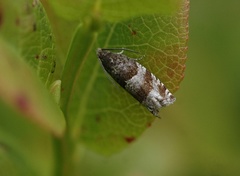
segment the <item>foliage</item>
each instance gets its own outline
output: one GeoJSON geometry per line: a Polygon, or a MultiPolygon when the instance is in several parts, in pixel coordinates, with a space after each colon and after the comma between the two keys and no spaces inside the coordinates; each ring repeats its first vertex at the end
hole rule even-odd
{"type": "Polygon", "coordinates": [[[109,155],[120,151],[141,135],[144,130],[149,127],[154,118],[147,110],[138,103],[121,88],[112,83],[102,69],[96,57],[95,51],[98,47],[107,48],[125,47],[139,52],[145,56],[140,62],[156,75],[174,93],[182,80],[185,67],[188,33],[188,0],[177,1],[157,0],[150,3],[145,2],[119,0],[115,2],[107,0],[103,1],[81,1],[77,0],[70,2],[63,0],[59,1],[55,0],[51,1],[22,0],[16,5],[10,1],[0,0],[0,51],[1,55],[0,98],[1,117],[0,132],[0,158],[2,158],[0,173],[6,176],[11,167],[16,169],[11,175],[65,175],[78,173],[75,167],[78,163],[80,158],[78,150],[84,146],[103,154],[109,155]],[[68,40],[72,35],[72,41],[68,40]],[[37,157],[33,155],[37,152],[37,157]]]}

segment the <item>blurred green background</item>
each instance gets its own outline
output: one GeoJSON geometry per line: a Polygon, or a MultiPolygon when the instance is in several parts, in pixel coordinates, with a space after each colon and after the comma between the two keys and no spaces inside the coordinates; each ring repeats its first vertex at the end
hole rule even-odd
{"type": "MultiPolygon", "coordinates": [[[[240,123],[239,116],[240,112],[238,100],[239,96],[240,78],[240,0],[231,0],[227,2],[223,0],[202,0],[200,1],[191,1],[190,6],[189,27],[190,31],[189,38],[189,50],[185,78],[181,84],[179,90],[175,95],[177,99],[176,103],[164,109],[160,112],[161,119],[156,119],[152,125],[137,141],[132,143],[128,148],[117,154],[108,157],[104,157],[86,149],[83,152],[82,148],[78,151],[83,154],[79,168],[81,176],[235,176],[240,175],[240,123]]],[[[44,133],[38,141],[36,148],[31,148],[30,153],[36,153],[41,145],[41,151],[45,154],[39,153],[33,157],[40,163],[28,160],[40,170],[47,165],[50,169],[54,165],[51,157],[52,147],[47,150],[42,148],[42,143],[47,146],[51,146],[50,137],[44,133]],[[43,159],[47,159],[49,163],[42,163],[43,159]],[[41,163],[43,167],[39,167],[41,163]]],[[[61,45],[68,46],[71,39],[70,33],[67,39],[70,41],[63,40],[61,45]]],[[[64,25],[68,28],[77,24],[72,24],[64,25]]],[[[17,122],[15,126],[22,127],[17,122]]],[[[25,136],[25,132],[21,135],[25,136]]],[[[32,137],[32,133],[28,134],[32,137]]]]}
{"type": "Polygon", "coordinates": [[[224,175],[233,176],[240,175],[240,110],[238,101],[240,84],[240,19],[240,1],[236,0],[225,1],[223,0],[203,0],[199,1],[191,1],[190,6],[190,21],[189,50],[185,78],[180,86],[179,91],[174,95],[178,98],[175,104],[161,111],[161,115],[162,119],[156,119],[152,126],[134,143],[121,153],[106,158],[87,150],[82,159],[80,169],[83,176],[104,176],[108,175],[121,176],[198,176],[220,176],[224,175]]]}

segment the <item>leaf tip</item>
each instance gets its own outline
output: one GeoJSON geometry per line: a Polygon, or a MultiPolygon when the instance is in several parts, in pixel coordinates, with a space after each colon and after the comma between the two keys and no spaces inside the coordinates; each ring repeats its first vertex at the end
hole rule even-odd
{"type": "Polygon", "coordinates": [[[136,138],[131,136],[132,137],[125,137],[125,141],[128,143],[133,143],[131,142],[135,141],[136,138]]]}

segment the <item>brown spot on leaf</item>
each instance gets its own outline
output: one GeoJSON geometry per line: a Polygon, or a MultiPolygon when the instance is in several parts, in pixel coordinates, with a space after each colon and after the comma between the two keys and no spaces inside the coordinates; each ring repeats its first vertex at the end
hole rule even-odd
{"type": "Polygon", "coordinates": [[[101,120],[101,118],[98,114],[95,119],[98,124],[101,120]]]}
{"type": "Polygon", "coordinates": [[[54,59],[52,68],[51,73],[54,73],[55,71],[56,65],[56,61],[54,59]]]}
{"type": "Polygon", "coordinates": [[[133,36],[137,35],[137,31],[135,29],[134,30],[130,24],[129,23],[128,27],[131,32],[132,37],[133,36]]]}
{"type": "Polygon", "coordinates": [[[20,110],[25,112],[28,111],[29,107],[29,102],[27,98],[24,94],[19,94],[21,95],[17,95],[16,98],[15,102],[17,106],[20,110]]]}
{"type": "Polygon", "coordinates": [[[34,33],[37,29],[37,26],[35,22],[33,25],[33,31],[34,33]]]}
{"type": "Polygon", "coordinates": [[[52,34],[49,34],[49,38],[52,42],[52,34]]]}
{"type": "Polygon", "coordinates": [[[147,123],[147,127],[151,127],[152,123],[148,122],[150,123],[147,123]]]}
{"type": "MultiPolygon", "coordinates": [[[[36,60],[41,59],[47,59],[47,55],[43,54],[42,55],[36,54],[35,57],[35,59],[38,59],[36,60]]],[[[54,66],[54,62],[53,65],[55,68],[56,64],[56,62],[54,66]]]]}
{"type": "Polygon", "coordinates": [[[130,143],[134,141],[135,139],[135,137],[125,137],[125,141],[128,143],[130,143]]]}
{"type": "Polygon", "coordinates": [[[136,30],[132,30],[131,34],[134,35],[138,34],[137,33],[136,30]]]}
{"type": "Polygon", "coordinates": [[[18,18],[16,18],[15,21],[16,26],[20,26],[20,19],[18,18]]]}
{"type": "Polygon", "coordinates": [[[47,59],[47,55],[42,55],[41,58],[43,59],[47,59]]]}

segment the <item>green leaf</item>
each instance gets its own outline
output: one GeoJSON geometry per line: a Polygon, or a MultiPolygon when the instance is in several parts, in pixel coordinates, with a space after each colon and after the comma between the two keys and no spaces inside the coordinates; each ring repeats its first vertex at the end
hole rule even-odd
{"type": "MultiPolygon", "coordinates": [[[[83,23],[81,28],[78,28],[68,55],[65,69],[63,73],[63,104],[62,108],[68,120],[70,130],[70,134],[73,139],[80,139],[90,148],[101,153],[110,154],[118,151],[122,149],[141,135],[144,130],[149,126],[155,117],[123,89],[109,80],[109,76],[103,70],[96,56],[96,51],[97,47],[106,48],[118,48],[122,47],[132,49],[139,52],[145,56],[140,62],[153,73],[173,92],[177,90],[183,78],[183,74],[185,67],[188,33],[188,0],[184,0],[178,10],[178,11],[170,15],[164,15],[161,13],[141,16],[113,23],[106,22],[99,26],[103,26],[100,33],[96,36],[96,31],[100,31],[97,27],[93,27],[96,22],[102,19],[93,17],[91,22],[83,23]]],[[[161,5],[155,4],[161,10],[161,5]]],[[[102,13],[105,12],[103,7],[102,13]]],[[[129,55],[129,53],[124,54],[129,55]]]]}
{"type": "Polygon", "coordinates": [[[54,155],[51,135],[29,121],[20,114],[8,106],[0,98],[0,114],[1,112],[0,121],[1,121],[0,126],[0,176],[24,176],[28,175],[35,176],[52,176],[54,172],[54,155]]]}
{"type": "Polygon", "coordinates": [[[152,0],[150,4],[148,1],[130,0],[132,1],[126,0],[114,0],[116,1],[110,0],[74,0],[70,1],[64,0],[54,0],[50,1],[42,1],[46,6],[48,2],[56,13],[60,16],[67,19],[72,20],[79,20],[79,19],[83,20],[86,16],[93,15],[101,15],[102,19],[110,21],[117,21],[133,17],[134,16],[138,16],[146,14],[161,13],[169,14],[176,10],[181,1],[177,0],[152,0]]]}
{"type": "Polygon", "coordinates": [[[0,68],[1,72],[0,79],[0,98],[10,106],[16,111],[23,115],[30,120],[36,123],[43,128],[53,133],[58,136],[62,135],[65,129],[65,120],[63,115],[61,111],[48,92],[40,82],[36,74],[29,67],[19,56],[16,52],[12,49],[0,38],[0,49],[1,57],[0,68]]]}
{"type": "Polygon", "coordinates": [[[44,9],[41,4],[38,0],[33,1],[31,0],[19,0],[17,7],[12,4],[16,1],[3,1],[3,25],[1,31],[1,35],[8,40],[11,44],[15,45],[15,46],[27,63],[33,67],[42,81],[47,87],[51,84],[53,75],[56,65],[55,43],[54,39],[49,22],[44,9]]]}

